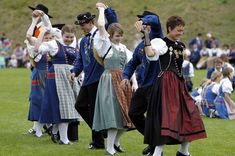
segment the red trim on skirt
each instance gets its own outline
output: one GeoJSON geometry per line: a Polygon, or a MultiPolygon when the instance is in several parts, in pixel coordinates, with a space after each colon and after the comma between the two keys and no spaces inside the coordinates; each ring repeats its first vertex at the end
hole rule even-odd
{"type": "Polygon", "coordinates": [[[49,79],[55,78],[55,73],[48,73],[47,76],[48,80],[49,79]]]}
{"type": "Polygon", "coordinates": [[[32,86],[35,86],[40,85],[40,81],[38,80],[32,80],[31,82],[32,86]]]}
{"type": "Polygon", "coordinates": [[[162,94],[161,92],[162,100],[162,114],[161,135],[165,136],[169,136],[181,142],[191,141],[202,138],[206,138],[205,129],[201,118],[194,102],[187,90],[185,81],[183,78],[179,78],[174,72],[169,71],[165,71],[165,72],[162,76],[162,94]]]}

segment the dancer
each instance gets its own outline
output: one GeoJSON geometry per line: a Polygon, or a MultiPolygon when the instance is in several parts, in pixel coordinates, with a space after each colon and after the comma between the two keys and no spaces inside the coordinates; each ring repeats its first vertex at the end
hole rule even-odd
{"type": "MultiPolygon", "coordinates": [[[[98,25],[99,31],[97,35],[94,39],[94,50],[97,50],[99,57],[103,58],[104,62],[104,67],[105,69],[100,79],[97,92],[96,99],[95,109],[93,123],[93,129],[97,131],[104,130],[108,130],[107,144],[106,153],[109,155],[115,155],[115,152],[124,152],[124,149],[120,145],[119,141],[121,136],[126,128],[133,128],[131,121],[128,116],[128,111],[131,97],[132,93],[130,84],[126,86],[126,90],[122,90],[120,86],[121,78],[121,74],[124,67],[128,60],[130,60],[132,53],[121,42],[123,38],[123,30],[122,26],[118,23],[113,23],[109,25],[106,32],[105,25],[105,20],[104,11],[107,7],[102,3],[97,3],[96,6],[99,10],[98,25]]],[[[136,90],[137,86],[137,83],[134,76],[133,81],[133,90],[136,90]]]]}
{"type": "Polygon", "coordinates": [[[145,52],[149,60],[158,60],[159,58],[161,70],[155,83],[152,91],[149,106],[147,112],[144,143],[155,146],[154,156],[162,156],[162,149],[164,144],[181,144],[181,148],[176,153],[177,156],[189,156],[188,148],[190,142],[197,139],[206,138],[204,126],[193,100],[188,93],[181,69],[183,61],[183,52],[185,45],[179,41],[180,37],[183,33],[185,24],[183,19],[178,16],[171,16],[167,21],[166,25],[167,27],[167,36],[163,39],[153,39],[150,43],[149,33],[141,21],[137,21],[135,25],[138,31],[143,32],[145,36],[145,52]]]}
{"type": "MultiPolygon", "coordinates": [[[[136,48],[133,54],[132,58],[125,67],[125,68],[122,75],[123,79],[121,83],[121,87],[122,85],[124,89],[126,84],[129,80],[133,74],[135,69],[138,77],[138,88],[134,94],[131,100],[131,106],[130,104],[129,114],[130,118],[138,131],[143,135],[144,135],[145,127],[145,114],[147,110],[148,105],[150,96],[151,88],[156,79],[159,72],[160,71],[159,66],[159,62],[158,60],[154,61],[149,61],[146,57],[145,53],[144,52],[144,47],[145,43],[143,39],[142,41],[136,48]]],[[[150,39],[159,38],[163,38],[163,33],[161,28],[161,24],[159,18],[159,16],[149,11],[144,11],[142,15],[136,15],[141,19],[139,20],[144,22],[150,31],[150,39]]],[[[143,155],[145,155],[149,153],[153,153],[154,149],[154,147],[147,146],[143,151],[143,155]]]]}
{"type": "Polygon", "coordinates": [[[53,40],[49,42],[45,42],[40,45],[39,49],[39,53],[43,54],[47,52],[50,54],[51,58],[52,65],[48,70],[45,95],[40,118],[40,123],[53,123],[52,135],[51,138],[53,142],[61,144],[65,144],[67,145],[72,143],[68,140],[67,131],[69,122],[72,122],[80,119],[78,114],[74,107],[75,100],[80,88],[76,80],[72,81],[69,80],[68,77],[70,73],[70,70],[75,61],[78,52],[77,47],[75,35],[75,27],[69,25],[65,25],[61,31],[62,35],[62,39],[58,40],[53,40]],[[56,135],[59,130],[60,140],[58,140],[58,136],[56,135]]]}

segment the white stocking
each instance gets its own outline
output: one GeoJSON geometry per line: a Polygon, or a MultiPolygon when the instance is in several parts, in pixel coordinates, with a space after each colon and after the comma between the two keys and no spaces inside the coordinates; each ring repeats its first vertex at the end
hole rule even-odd
{"type": "Polygon", "coordinates": [[[69,142],[67,134],[68,127],[68,123],[60,123],[58,126],[59,129],[60,139],[63,143],[68,144],[69,142]]]}
{"type": "Polygon", "coordinates": [[[36,121],[34,122],[35,124],[35,129],[33,129],[37,132],[34,134],[38,137],[41,137],[42,135],[42,124],[36,121]]]}
{"type": "Polygon", "coordinates": [[[161,156],[163,150],[163,146],[156,146],[154,152],[153,156],[161,156]]]}
{"type": "Polygon", "coordinates": [[[189,155],[189,150],[188,152],[189,146],[189,142],[183,142],[180,147],[179,152],[180,152],[185,155],[189,155]]]}
{"type": "Polygon", "coordinates": [[[118,130],[115,140],[114,144],[117,146],[120,146],[120,141],[119,143],[120,138],[124,132],[124,130],[118,130]]]}
{"type": "Polygon", "coordinates": [[[115,152],[114,145],[115,139],[117,135],[118,130],[116,129],[110,129],[108,130],[107,145],[107,151],[112,154],[116,153],[115,152]]]}

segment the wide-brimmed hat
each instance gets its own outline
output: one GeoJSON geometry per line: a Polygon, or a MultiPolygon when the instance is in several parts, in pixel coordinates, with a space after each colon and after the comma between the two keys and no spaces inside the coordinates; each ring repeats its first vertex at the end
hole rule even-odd
{"type": "Polygon", "coordinates": [[[138,18],[142,18],[147,15],[156,15],[156,16],[158,15],[154,13],[149,11],[145,10],[142,15],[137,15],[138,18]]]}
{"type": "Polygon", "coordinates": [[[76,20],[75,23],[76,25],[80,25],[84,23],[86,23],[90,21],[96,17],[97,16],[93,15],[89,12],[86,12],[78,15],[76,20]]]}
{"type": "Polygon", "coordinates": [[[28,6],[30,9],[35,10],[40,10],[44,12],[44,13],[48,15],[49,18],[54,18],[48,14],[48,10],[49,11],[47,7],[42,4],[38,4],[35,8],[30,6],[28,6]]]}

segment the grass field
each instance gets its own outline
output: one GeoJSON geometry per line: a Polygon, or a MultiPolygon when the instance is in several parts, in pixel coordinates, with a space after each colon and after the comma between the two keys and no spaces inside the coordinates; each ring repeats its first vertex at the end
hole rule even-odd
{"type": "MultiPolygon", "coordinates": [[[[104,156],[104,150],[94,151],[88,150],[88,145],[90,141],[90,131],[83,121],[79,128],[79,142],[69,146],[58,145],[53,143],[47,135],[41,138],[37,138],[30,136],[23,135],[28,129],[32,127],[32,122],[27,121],[28,105],[29,83],[30,71],[26,69],[1,69],[0,72],[0,142],[0,156],[67,156],[104,156]]],[[[207,139],[195,141],[190,146],[190,153],[194,156],[235,156],[235,121],[203,118],[208,137],[207,139]]],[[[142,149],[146,146],[143,143],[143,137],[136,131],[132,131],[125,133],[121,140],[121,144],[126,149],[126,153],[117,155],[124,156],[141,156],[142,149]]],[[[174,156],[178,146],[164,146],[164,156],[174,156]]],[[[205,70],[200,70],[195,73],[195,77],[193,80],[196,87],[205,75],[205,70]]],[[[234,100],[234,93],[233,98],[234,100]]]]}

